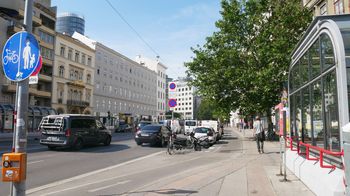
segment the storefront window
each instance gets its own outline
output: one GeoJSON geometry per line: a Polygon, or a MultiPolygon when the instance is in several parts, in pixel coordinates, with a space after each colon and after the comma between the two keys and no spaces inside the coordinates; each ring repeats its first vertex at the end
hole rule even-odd
{"type": "Polygon", "coordinates": [[[295,103],[294,105],[295,100],[295,96],[294,94],[289,97],[290,101],[289,100],[290,104],[290,131],[291,137],[295,136],[295,127],[294,129],[295,125],[294,127],[295,123],[295,107],[294,109],[295,103]]]}
{"type": "Polygon", "coordinates": [[[302,115],[301,111],[302,107],[302,104],[300,91],[295,94],[295,125],[295,136],[301,140],[302,135],[301,131],[302,131],[301,115],[302,115]]]}
{"type": "Polygon", "coordinates": [[[319,40],[318,40],[311,46],[310,51],[310,60],[311,66],[310,64],[311,73],[311,77],[314,78],[320,75],[321,71],[320,62],[319,43],[319,40]]]}
{"type": "Polygon", "coordinates": [[[303,142],[310,143],[311,143],[312,139],[311,119],[310,98],[309,86],[302,90],[303,103],[302,114],[302,138],[303,142]]]}
{"type": "Polygon", "coordinates": [[[337,93],[336,76],[335,71],[331,72],[331,73],[324,77],[324,81],[323,84],[324,88],[325,108],[325,124],[327,132],[327,149],[331,150],[332,151],[340,151],[340,142],[339,127],[338,112],[337,93]]]}
{"type": "Polygon", "coordinates": [[[327,69],[335,64],[334,59],[333,48],[332,43],[328,35],[324,34],[322,34],[320,38],[321,46],[322,69],[323,71],[327,70],[327,69]]]}
{"type": "Polygon", "coordinates": [[[313,131],[313,135],[314,139],[313,144],[318,146],[320,147],[324,147],[324,129],[323,124],[322,109],[323,111],[322,104],[322,100],[321,81],[319,80],[312,84],[312,115],[313,131]]]}

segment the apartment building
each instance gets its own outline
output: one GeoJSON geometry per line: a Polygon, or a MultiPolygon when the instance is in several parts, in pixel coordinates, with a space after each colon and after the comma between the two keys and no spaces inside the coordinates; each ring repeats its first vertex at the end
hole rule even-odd
{"type": "Polygon", "coordinates": [[[94,106],[93,111],[95,115],[101,116],[122,117],[122,116],[133,117],[136,119],[140,119],[143,117],[150,119],[154,118],[156,114],[157,95],[157,73],[154,71],[147,68],[108,47],[87,37],[76,32],[73,34],[73,38],[77,39],[92,48],[95,53],[95,68],[94,77],[95,83],[93,95],[94,97],[94,106]]]}
{"type": "Polygon", "coordinates": [[[341,14],[350,13],[350,1],[348,0],[302,0],[303,6],[305,6],[313,10],[313,14],[314,16],[325,15],[334,15],[341,14]]]}
{"type": "MultiPolygon", "coordinates": [[[[42,68],[39,74],[39,79],[38,84],[33,84],[29,86],[29,105],[42,106],[51,107],[51,100],[52,78],[54,58],[55,28],[56,16],[56,8],[51,6],[51,0],[34,0],[33,17],[33,33],[39,42],[40,46],[43,63],[42,68]]],[[[2,49],[5,42],[10,36],[22,30],[20,23],[23,23],[24,15],[24,5],[25,1],[21,0],[0,0],[0,48],[2,49]]],[[[4,76],[3,72],[0,72],[0,83],[1,87],[0,96],[0,103],[14,104],[16,97],[16,83],[10,81],[4,76]]]]}
{"type": "Polygon", "coordinates": [[[156,92],[157,94],[157,102],[156,100],[157,106],[157,112],[156,117],[157,115],[157,121],[160,121],[165,120],[166,104],[166,87],[167,89],[166,80],[166,72],[167,68],[162,62],[161,64],[160,60],[158,56],[157,59],[152,59],[144,57],[145,56],[138,55],[136,58],[136,62],[143,66],[144,66],[156,72],[157,74],[156,80],[157,88],[156,92]]]}
{"type": "Polygon", "coordinates": [[[94,71],[95,54],[94,50],[84,44],[78,40],[73,38],[68,35],[58,33],[56,34],[55,55],[55,69],[53,69],[52,107],[59,113],[92,114],[94,85],[94,71]]]}

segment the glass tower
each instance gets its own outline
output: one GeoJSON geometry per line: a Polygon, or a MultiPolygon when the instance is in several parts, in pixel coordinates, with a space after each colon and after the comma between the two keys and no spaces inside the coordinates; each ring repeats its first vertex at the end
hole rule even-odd
{"type": "Polygon", "coordinates": [[[75,31],[83,35],[84,35],[85,26],[85,22],[84,17],[76,14],[70,13],[63,13],[58,15],[56,23],[56,31],[62,33],[72,36],[75,31]]]}

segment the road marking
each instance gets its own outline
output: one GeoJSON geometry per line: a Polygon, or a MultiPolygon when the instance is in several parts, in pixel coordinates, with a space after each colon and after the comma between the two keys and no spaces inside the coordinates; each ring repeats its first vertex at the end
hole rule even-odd
{"type": "Polygon", "coordinates": [[[36,161],[28,162],[27,165],[37,163],[45,161],[43,160],[40,160],[36,161]]]}
{"type": "Polygon", "coordinates": [[[95,174],[103,172],[109,170],[113,169],[126,165],[139,161],[145,159],[164,153],[164,151],[160,151],[152,154],[141,157],[128,161],[112,166],[108,167],[98,170],[87,173],[70,178],[58,181],[48,184],[31,189],[26,191],[26,194],[30,194],[50,188],[67,183],[84,178],[95,174]]]}
{"type": "Polygon", "coordinates": [[[129,181],[130,183],[130,180],[126,180],[126,181],[119,182],[117,183],[102,187],[90,190],[87,192],[94,192],[109,188],[115,186],[128,183],[129,181]]]}

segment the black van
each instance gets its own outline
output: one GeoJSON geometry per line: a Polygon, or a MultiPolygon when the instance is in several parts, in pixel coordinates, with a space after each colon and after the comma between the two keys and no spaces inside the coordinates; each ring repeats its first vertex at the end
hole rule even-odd
{"type": "Polygon", "coordinates": [[[61,115],[50,115],[43,118],[39,125],[39,130],[42,134],[41,135],[40,144],[48,146],[49,149],[53,149],[57,147],[71,147],[77,150],[81,149],[85,144],[97,144],[102,143],[107,146],[110,145],[112,136],[111,131],[107,130],[105,126],[98,120],[96,120],[94,116],[83,115],[77,114],[63,114],[61,115]]]}

